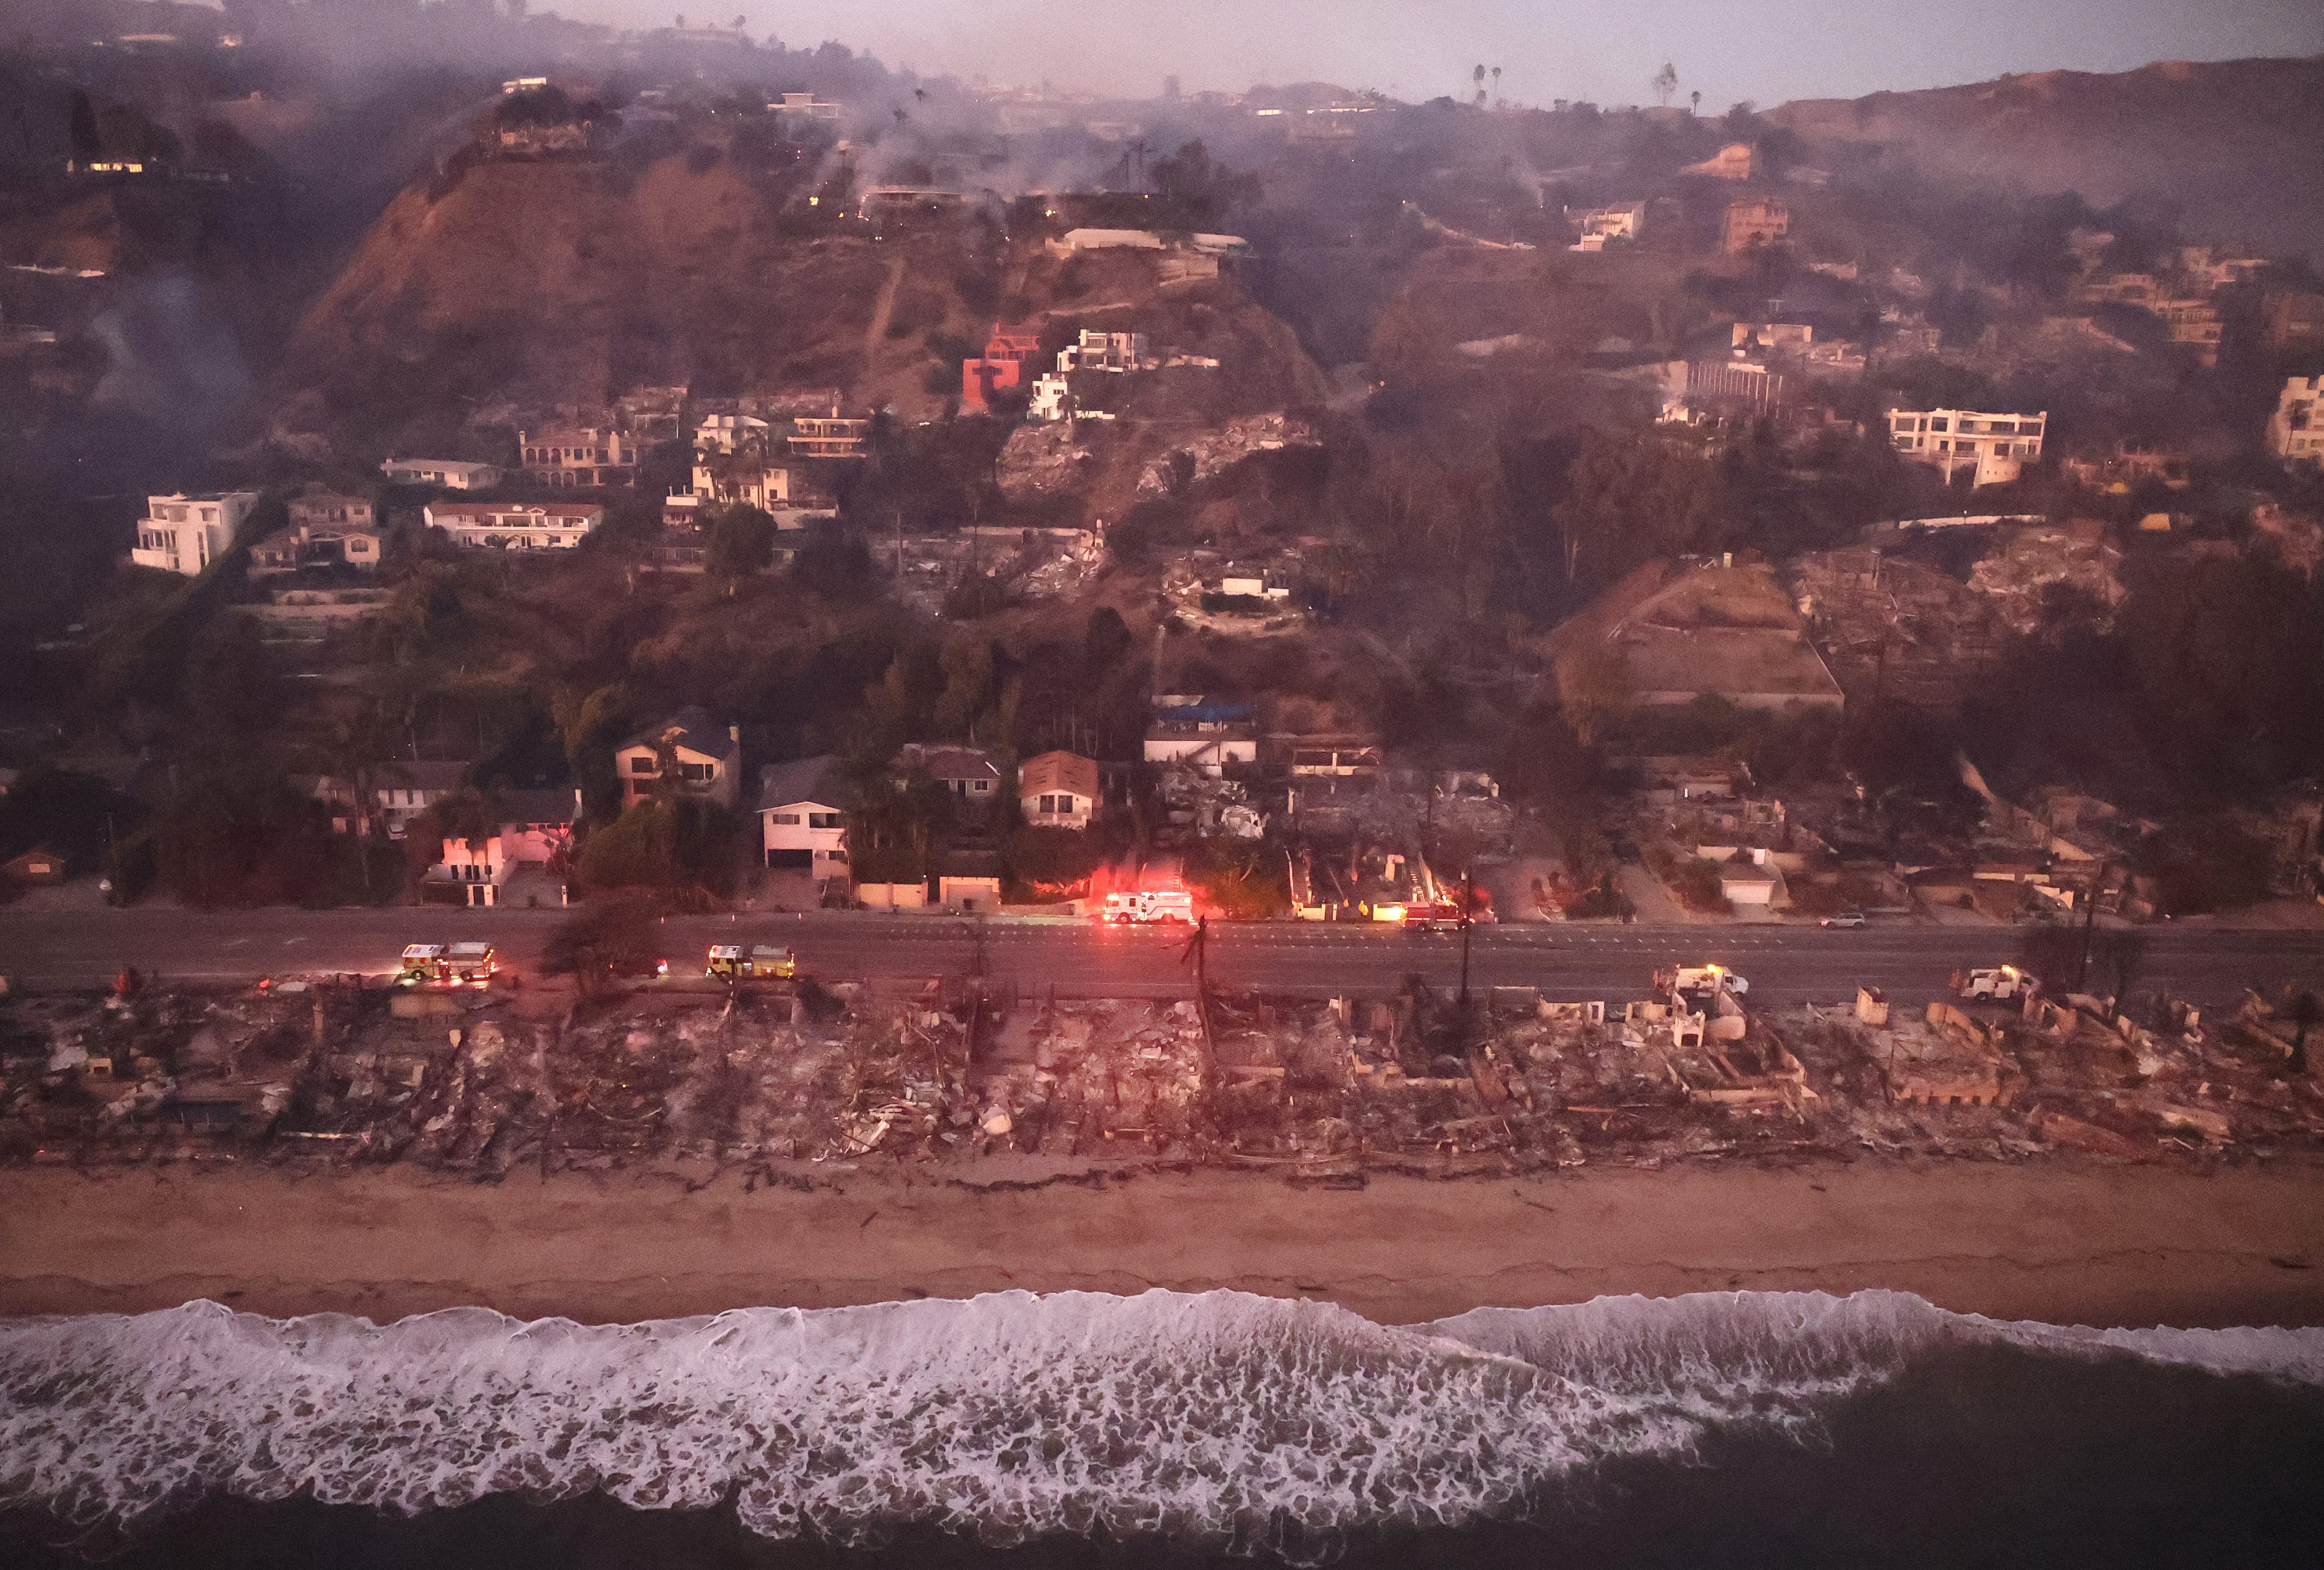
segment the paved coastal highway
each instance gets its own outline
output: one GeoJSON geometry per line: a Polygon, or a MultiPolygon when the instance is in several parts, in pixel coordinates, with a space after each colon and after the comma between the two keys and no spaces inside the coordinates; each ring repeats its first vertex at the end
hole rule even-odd
{"type": "MultiPolygon", "coordinates": [[[[0,972],[23,989],[99,986],[127,964],[159,978],[216,983],[327,972],[387,972],[407,941],[483,937],[497,944],[504,965],[529,979],[560,911],[426,910],[198,912],[163,908],[38,911],[0,909],[0,972]]],[[[1530,925],[1479,929],[1471,951],[1472,984],[1536,984],[1554,996],[1616,999],[1643,995],[1652,969],[1671,963],[1728,963],[1750,979],[1753,1000],[1770,1004],[1846,1001],[1861,983],[1908,1000],[1940,994],[1954,967],[2015,959],[2021,936],[2006,929],[1894,924],[1841,932],[1792,927],[1530,925]]],[[[1179,995],[1191,986],[1184,928],[1112,928],[1089,923],[832,913],[669,919],[663,947],[675,974],[695,974],[711,941],[782,942],[798,949],[807,970],[828,979],[981,973],[1034,993],[1055,987],[1061,995],[1179,995]]],[[[1213,981],[1306,993],[1387,993],[1414,972],[1443,984],[1458,980],[1460,939],[1385,928],[1286,923],[1213,926],[1209,962],[1213,981]]],[[[2324,933],[2187,926],[2147,928],[2134,991],[2164,987],[2208,1007],[2233,1003],[2246,986],[2324,985],[2324,933]]]]}

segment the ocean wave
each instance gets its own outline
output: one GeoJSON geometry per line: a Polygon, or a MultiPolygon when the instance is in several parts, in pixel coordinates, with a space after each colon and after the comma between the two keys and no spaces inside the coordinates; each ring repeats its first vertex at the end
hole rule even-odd
{"type": "Polygon", "coordinates": [[[1912,1293],[1875,1289],[1841,1297],[1821,1292],[1697,1293],[1672,1298],[1604,1297],[1579,1305],[1478,1309],[1422,1327],[1477,1350],[1508,1356],[1579,1383],[1637,1398],[1663,1395],[1706,1418],[1726,1418],[1741,1401],[1804,1409],[1899,1371],[1911,1358],[1942,1345],[2001,1344],[2053,1355],[2124,1355],[2220,1374],[2252,1374],[2324,1387],[2324,1328],[2106,1329],[2001,1320],[1946,1311],[1912,1293]]]}
{"type": "Polygon", "coordinates": [[[1837,1398],[1898,1373],[1918,1353],[1945,1343],[2007,1342],[2050,1354],[2126,1355],[2324,1383],[2324,1332],[2087,1331],[1951,1316],[1909,1294],[1718,1294],[1473,1313],[1421,1326],[1381,1326],[1333,1306],[1239,1294],[1015,1294],[815,1311],[765,1308],[607,1327],[455,1309],[385,1325],[330,1314],[278,1322],[203,1302],[154,1314],[23,1320],[0,1326],[0,1509],[46,1509],[71,1525],[115,1529],[213,1492],[266,1501],[296,1495],[413,1513],[507,1492],[542,1501],[599,1490],[639,1508],[731,1504],[754,1532],[865,1543],[908,1521],[971,1533],[999,1546],[1053,1531],[1156,1534],[1218,1546],[1328,1543],[1338,1531],[1396,1524],[1453,1526],[1520,1511],[1609,1459],[1689,1454],[1710,1425],[1807,1426],[1837,1398]]]}

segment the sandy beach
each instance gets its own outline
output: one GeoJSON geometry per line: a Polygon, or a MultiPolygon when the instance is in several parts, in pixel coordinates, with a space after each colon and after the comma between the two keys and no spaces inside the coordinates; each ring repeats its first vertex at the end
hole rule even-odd
{"type": "Polygon", "coordinates": [[[1005,1290],[1219,1288],[1331,1299],[1379,1322],[1414,1322],[1484,1305],[1517,1306],[1718,1289],[1908,1289],[1958,1312],[2098,1325],[2324,1324],[2324,1170],[2236,1168],[2208,1174],[2151,1168],[1867,1164],[1770,1169],[1614,1170],[1496,1181],[1377,1178],[1362,1189],[1303,1188],[1248,1173],[1166,1173],[982,1188],[904,1173],[832,1174],[811,1191],[722,1174],[692,1193],[678,1175],[512,1177],[493,1186],[395,1169],[308,1176],[234,1168],[152,1167],[94,1177],[55,1168],[0,1175],[0,1314],[139,1311],[207,1297],[268,1316],[337,1310],[383,1319],[456,1305],[610,1323],[761,1305],[815,1307],[1005,1290]]]}

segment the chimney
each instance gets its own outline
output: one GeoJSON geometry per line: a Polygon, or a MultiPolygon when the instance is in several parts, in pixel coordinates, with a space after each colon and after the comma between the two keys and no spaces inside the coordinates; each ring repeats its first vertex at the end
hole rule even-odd
{"type": "Polygon", "coordinates": [[[741,738],[739,724],[732,724],[728,728],[731,741],[739,743],[741,738]]]}

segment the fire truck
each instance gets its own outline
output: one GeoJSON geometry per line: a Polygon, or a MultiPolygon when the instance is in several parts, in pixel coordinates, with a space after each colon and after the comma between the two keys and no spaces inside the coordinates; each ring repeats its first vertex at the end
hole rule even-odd
{"type": "Polygon", "coordinates": [[[446,951],[443,961],[447,973],[445,979],[456,985],[488,986],[497,970],[495,950],[491,943],[479,940],[466,940],[452,944],[446,951]]]}
{"type": "Polygon", "coordinates": [[[796,953],[787,947],[761,945],[721,944],[709,947],[705,976],[740,979],[757,977],[794,979],[798,973],[796,953]]]}
{"type": "MultiPolygon", "coordinates": [[[[1408,928],[1424,933],[1460,931],[1463,921],[1463,910],[1458,888],[1452,891],[1452,897],[1426,903],[1415,903],[1406,907],[1404,919],[1408,928]]],[[[1471,926],[1493,924],[1497,919],[1485,890],[1478,890],[1466,916],[1471,926]]]]}
{"type": "Polygon", "coordinates": [[[402,952],[395,984],[404,986],[439,985],[489,986],[497,970],[495,950],[490,942],[470,940],[447,945],[430,943],[410,943],[402,952]]]}
{"type": "Polygon", "coordinates": [[[1193,893],[1183,890],[1164,891],[1135,891],[1109,892],[1105,897],[1102,919],[1117,924],[1180,922],[1191,925],[1194,919],[1193,893]]]}

